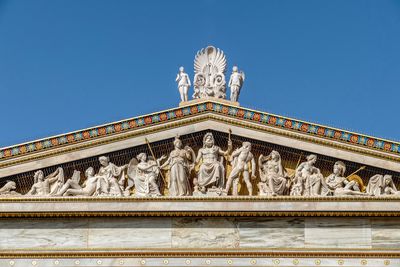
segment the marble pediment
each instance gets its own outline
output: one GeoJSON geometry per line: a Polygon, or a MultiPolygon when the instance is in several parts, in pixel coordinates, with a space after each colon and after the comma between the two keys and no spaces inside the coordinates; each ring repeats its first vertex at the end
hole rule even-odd
{"type": "MultiPolygon", "coordinates": [[[[301,214],[305,215],[317,213],[347,215],[362,212],[385,215],[399,213],[397,191],[399,181],[400,161],[399,143],[310,123],[241,107],[226,101],[214,99],[201,99],[185,103],[176,108],[103,125],[5,148],[0,150],[0,188],[11,182],[15,183],[12,196],[4,194],[0,197],[8,203],[1,203],[3,212],[11,216],[35,210],[43,214],[51,214],[56,210],[62,213],[81,214],[93,213],[100,214],[162,214],[167,215],[173,212],[184,215],[199,214],[272,214],[280,215],[301,214]],[[143,195],[141,199],[135,197],[135,186],[131,184],[132,192],[123,195],[65,196],[50,193],[43,197],[38,197],[29,193],[37,178],[36,174],[40,171],[47,177],[55,172],[55,178],[62,168],[63,181],[60,187],[74,178],[81,187],[86,181],[85,174],[89,167],[93,167],[93,173],[100,170],[99,157],[106,157],[117,166],[127,166],[128,173],[133,159],[137,161],[138,154],[144,153],[149,157],[159,158],[163,155],[168,156],[174,148],[177,135],[184,146],[190,146],[194,159],[202,147],[206,133],[212,133],[216,145],[224,151],[228,149],[230,139],[232,143],[231,152],[240,149],[246,142],[250,142],[256,171],[252,174],[253,196],[249,196],[249,188],[243,180],[244,172],[238,173],[237,194],[232,197],[231,189],[226,191],[209,188],[206,194],[194,195],[193,184],[200,167],[193,165],[193,173],[189,176],[190,192],[185,195],[171,195],[166,185],[171,174],[166,171],[160,171],[158,179],[159,195],[143,195]],[[273,150],[279,152],[287,180],[293,179],[300,164],[307,161],[308,155],[314,155],[318,158],[315,164],[324,180],[333,172],[334,165],[339,161],[346,165],[346,176],[355,173],[360,192],[365,192],[371,177],[380,175],[382,182],[386,174],[391,177],[391,188],[395,189],[390,196],[368,194],[361,196],[355,194],[330,196],[323,196],[319,194],[303,196],[290,193],[290,188],[277,194],[273,192],[262,194],[260,184],[261,174],[260,164],[262,156],[270,155],[273,150]],[[215,205],[204,210],[204,201],[214,201],[215,205]],[[27,204],[21,207],[17,202],[33,200],[32,206],[27,204]],[[67,208],[63,203],[73,201],[67,208]],[[391,204],[381,205],[389,199],[391,204]],[[12,199],[16,202],[6,201],[12,199]]],[[[218,189],[224,189],[230,173],[234,167],[225,156],[223,165],[226,177],[223,185],[218,189]]],[[[271,186],[265,181],[265,187],[271,186]]]]}
{"type": "Polygon", "coordinates": [[[232,134],[287,147],[302,150],[311,153],[315,153],[398,172],[400,172],[400,143],[379,138],[285,117],[273,114],[240,107],[228,101],[213,99],[201,99],[201,101],[191,101],[186,105],[175,108],[94,127],[3,148],[0,148],[0,178],[45,167],[104,154],[127,148],[145,144],[145,137],[151,142],[155,142],[175,137],[177,134],[182,135],[208,130],[214,130],[226,133],[231,129],[232,134]]]}

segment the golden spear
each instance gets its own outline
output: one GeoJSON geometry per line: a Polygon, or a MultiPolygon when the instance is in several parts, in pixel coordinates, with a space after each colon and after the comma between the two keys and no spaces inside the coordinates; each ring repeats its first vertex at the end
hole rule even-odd
{"type": "Polygon", "coordinates": [[[361,167],[346,177],[346,179],[353,175],[366,168],[366,166],[361,166],[361,167]]]}
{"type": "MultiPolygon", "coordinates": [[[[157,160],[157,158],[156,158],[154,153],[152,149],[148,139],[146,137],[145,140],[150,151],[152,156],[153,157],[156,162],[157,160]]],[[[161,170],[160,169],[160,174],[165,185],[167,185],[166,181],[161,170]]]]}

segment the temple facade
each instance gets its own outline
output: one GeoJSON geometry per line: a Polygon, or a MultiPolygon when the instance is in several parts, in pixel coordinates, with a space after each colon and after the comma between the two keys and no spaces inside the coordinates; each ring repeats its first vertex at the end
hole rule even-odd
{"type": "Polygon", "coordinates": [[[242,107],[238,102],[246,75],[237,67],[226,77],[227,62],[224,51],[209,45],[195,55],[193,81],[181,66],[176,80],[181,102],[175,108],[0,149],[0,266],[155,266],[341,266],[400,266],[400,176],[400,143],[242,107]]]}

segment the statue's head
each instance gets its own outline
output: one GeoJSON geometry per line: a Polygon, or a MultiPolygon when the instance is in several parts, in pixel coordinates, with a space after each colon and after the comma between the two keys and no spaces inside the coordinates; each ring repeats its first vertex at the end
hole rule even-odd
{"type": "Polygon", "coordinates": [[[139,160],[141,162],[146,162],[147,158],[147,154],[145,153],[141,153],[137,155],[137,160],[139,160]]]}
{"type": "Polygon", "coordinates": [[[333,169],[333,173],[337,175],[344,176],[345,170],[346,172],[346,167],[344,162],[340,161],[336,161],[338,162],[335,162],[333,169]]]}
{"type": "Polygon", "coordinates": [[[182,65],[179,69],[180,72],[184,72],[184,67],[182,65]]]}
{"type": "Polygon", "coordinates": [[[209,133],[206,133],[203,139],[203,146],[206,147],[212,147],[214,144],[214,138],[212,133],[211,132],[207,132],[209,133]]]}
{"type": "Polygon", "coordinates": [[[38,170],[40,171],[36,171],[34,175],[34,180],[37,181],[43,181],[44,179],[44,174],[42,170],[38,170]]]}
{"type": "Polygon", "coordinates": [[[101,156],[100,158],[99,156],[99,161],[102,166],[104,167],[108,165],[109,163],[109,158],[105,156],[101,156]]]}
{"type": "Polygon", "coordinates": [[[272,150],[270,154],[271,158],[271,159],[275,160],[279,160],[280,159],[280,155],[279,152],[278,152],[274,150],[272,150]]]}
{"type": "Polygon", "coordinates": [[[317,156],[315,154],[311,154],[306,157],[308,158],[306,158],[309,163],[314,164],[315,164],[317,160],[317,156]]]}
{"type": "Polygon", "coordinates": [[[251,147],[251,143],[249,142],[243,142],[243,144],[242,144],[244,148],[249,149],[250,151],[251,147]]]}
{"type": "Polygon", "coordinates": [[[174,141],[173,143],[176,148],[182,148],[183,144],[182,146],[182,142],[179,137],[180,136],[176,136],[174,141]]]}
{"type": "Polygon", "coordinates": [[[232,71],[234,72],[238,72],[238,68],[235,64],[235,66],[233,66],[232,71]]]}
{"type": "Polygon", "coordinates": [[[93,167],[88,167],[90,168],[87,168],[85,172],[85,176],[88,178],[89,177],[93,177],[94,175],[94,171],[93,167]]]}
{"type": "Polygon", "coordinates": [[[390,175],[384,175],[384,178],[383,176],[385,186],[389,186],[392,182],[392,176],[390,175]]]}

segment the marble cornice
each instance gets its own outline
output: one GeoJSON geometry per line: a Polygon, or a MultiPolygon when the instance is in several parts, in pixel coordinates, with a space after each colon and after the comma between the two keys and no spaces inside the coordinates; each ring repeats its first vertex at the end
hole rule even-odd
{"type": "Polygon", "coordinates": [[[104,198],[100,197],[94,198],[55,198],[7,198],[0,199],[0,217],[18,217],[22,218],[33,217],[101,217],[167,217],[171,216],[192,217],[206,216],[215,217],[245,217],[260,216],[283,217],[387,217],[400,217],[400,198],[385,198],[361,197],[345,198],[326,197],[312,198],[290,197],[231,197],[209,198],[184,197],[176,198],[167,197],[157,198],[104,198]],[[213,205],[205,205],[206,202],[213,205]]]}

